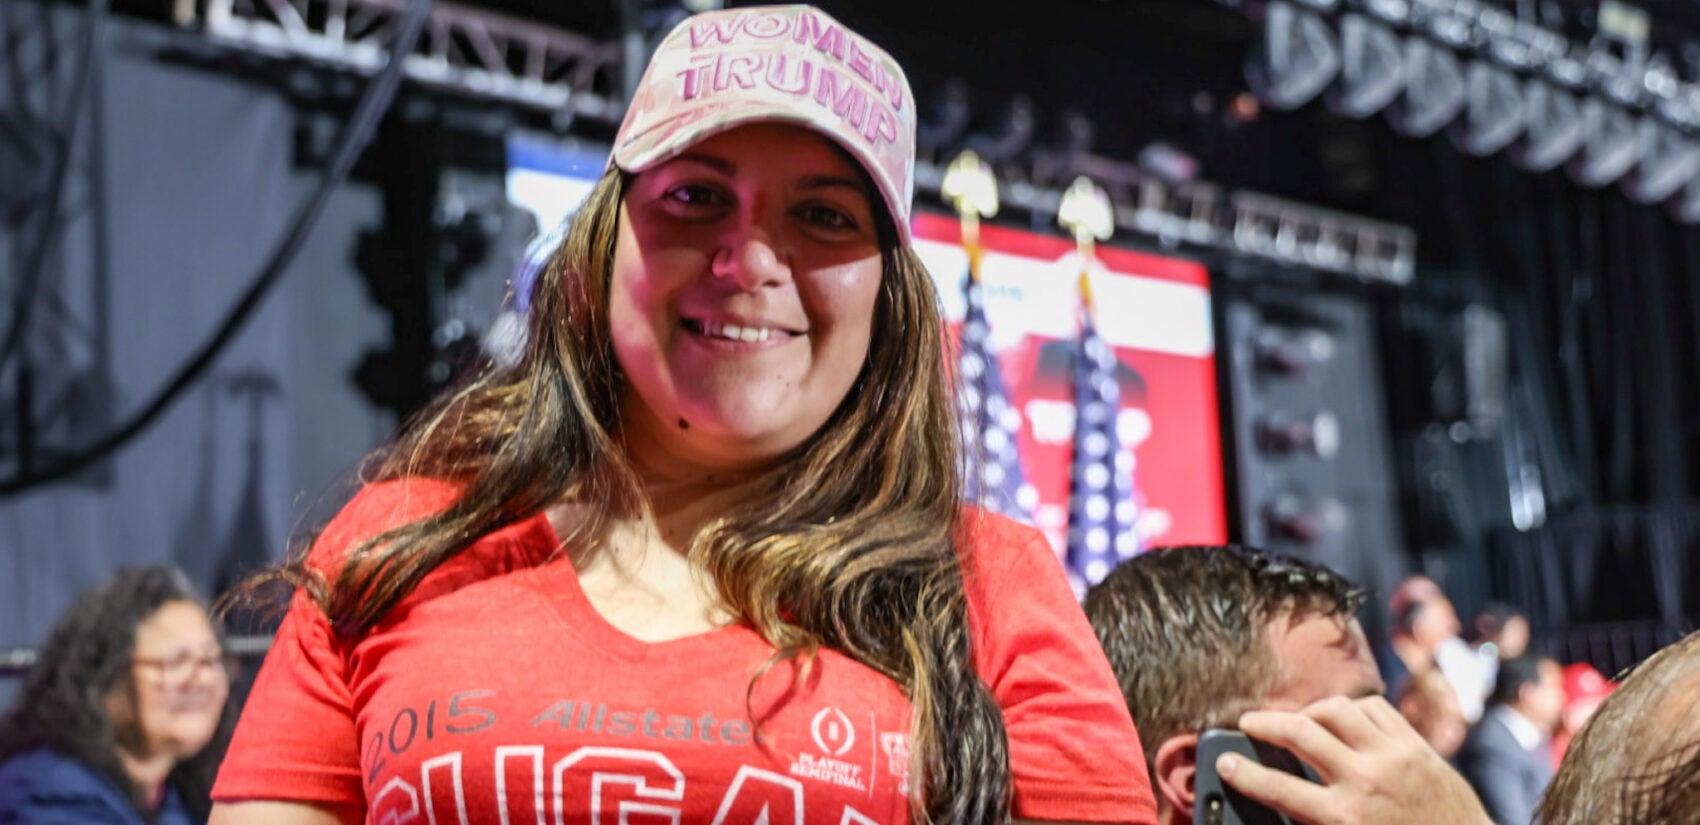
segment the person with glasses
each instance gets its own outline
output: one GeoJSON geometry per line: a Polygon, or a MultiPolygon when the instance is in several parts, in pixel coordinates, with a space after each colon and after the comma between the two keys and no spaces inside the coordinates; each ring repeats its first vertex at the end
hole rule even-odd
{"type": "Polygon", "coordinates": [[[219,749],[209,747],[222,729],[232,669],[205,608],[182,573],[166,565],[122,570],[79,598],[52,630],[12,707],[0,719],[0,823],[110,823],[114,825],[188,825],[204,821],[209,805],[207,794],[219,749]]]}

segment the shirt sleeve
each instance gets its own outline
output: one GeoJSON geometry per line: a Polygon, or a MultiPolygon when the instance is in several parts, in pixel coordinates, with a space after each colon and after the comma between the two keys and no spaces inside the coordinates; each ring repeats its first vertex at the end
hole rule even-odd
{"type": "MultiPolygon", "coordinates": [[[[348,676],[347,643],[334,632],[327,617],[308,596],[296,593],[248,696],[213,790],[213,799],[222,802],[261,799],[364,805],[355,702],[348,676]]],[[[434,482],[411,480],[368,485],[325,528],[309,554],[309,565],[333,577],[344,555],[360,541],[439,509],[453,496],[453,488],[434,482]]]]}
{"type": "Polygon", "coordinates": [[[307,597],[298,594],[281,625],[245,705],[213,790],[215,801],[228,802],[249,799],[277,799],[344,804],[364,804],[356,727],[350,689],[345,676],[345,662],[324,614],[307,597]]]}
{"type": "Polygon", "coordinates": [[[965,515],[963,538],[965,586],[977,668],[1002,709],[1009,740],[1014,789],[1013,812],[1016,817],[1065,821],[1156,823],[1156,808],[1142,751],[1131,717],[1104,655],[1047,540],[1039,532],[983,511],[971,510],[965,515]]]}

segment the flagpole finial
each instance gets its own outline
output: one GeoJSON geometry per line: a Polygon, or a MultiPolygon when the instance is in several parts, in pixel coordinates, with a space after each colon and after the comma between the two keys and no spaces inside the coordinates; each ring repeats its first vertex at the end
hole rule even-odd
{"type": "Polygon", "coordinates": [[[979,275],[980,247],[978,235],[979,219],[994,217],[999,207],[996,178],[991,168],[971,150],[965,150],[954,159],[947,168],[941,186],[941,193],[944,199],[952,203],[959,215],[962,225],[962,243],[969,254],[970,274],[977,282],[979,275]]]}
{"type": "Polygon", "coordinates": [[[965,150],[952,161],[947,168],[941,185],[941,195],[954,205],[959,213],[974,214],[979,217],[990,218],[996,216],[999,205],[996,178],[990,166],[971,150],[965,150]]]}
{"type": "Polygon", "coordinates": [[[1076,178],[1062,196],[1057,219],[1059,224],[1074,236],[1081,259],[1080,288],[1087,307],[1092,307],[1089,276],[1095,257],[1095,242],[1108,240],[1112,236],[1115,223],[1113,206],[1107,193],[1084,175],[1076,178]]]}
{"type": "Polygon", "coordinates": [[[1115,228],[1113,207],[1106,191],[1095,184],[1085,175],[1076,178],[1063,195],[1059,206],[1058,223],[1072,234],[1081,245],[1089,245],[1095,241],[1105,241],[1111,237],[1115,228]]]}

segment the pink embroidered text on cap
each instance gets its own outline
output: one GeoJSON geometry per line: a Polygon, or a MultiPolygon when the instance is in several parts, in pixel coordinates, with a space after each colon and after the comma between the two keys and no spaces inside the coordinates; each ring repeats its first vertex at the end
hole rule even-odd
{"type": "Polygon", "coordinates": [[[913,187],[915,116],[912,92],[900,67],[887,53],[821,11],[807,5],[712,11],[689,18],[669,33],[650,62],[616,140],[612,164],[635,173],[673,156],[708,136],[745,123],[764,121],[792,122],[812,128],[837,142],[863,165],[877,185],[906,244],[913,187]]]}

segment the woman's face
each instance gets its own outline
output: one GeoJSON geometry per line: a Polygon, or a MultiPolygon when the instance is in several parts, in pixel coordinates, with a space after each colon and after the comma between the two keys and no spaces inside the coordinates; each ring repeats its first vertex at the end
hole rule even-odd
{"type": "Polygon", "coordinates": [[[149,755],[168,753],[179,759],[189,758],[206,746],[216,731],[229,690],[229,679],[221,646],[202,607],[191,601],[168,601],[137,626],[133,668],[135,706],[132,713],[137,743],[149,755]]]}
{"type": "Polygon", "coordinates": [[[867,356],[882,271],[873,194],[853,162],[826,139],[805,128],[757,123],[709,137],[677,157],[633,177],[621,209],[610,292],[611,332],[614,352],[629,381],[622,403],[627,442],[699,468],[760,468],[808,439],[820,428],[853,386],[867,356]]]}

